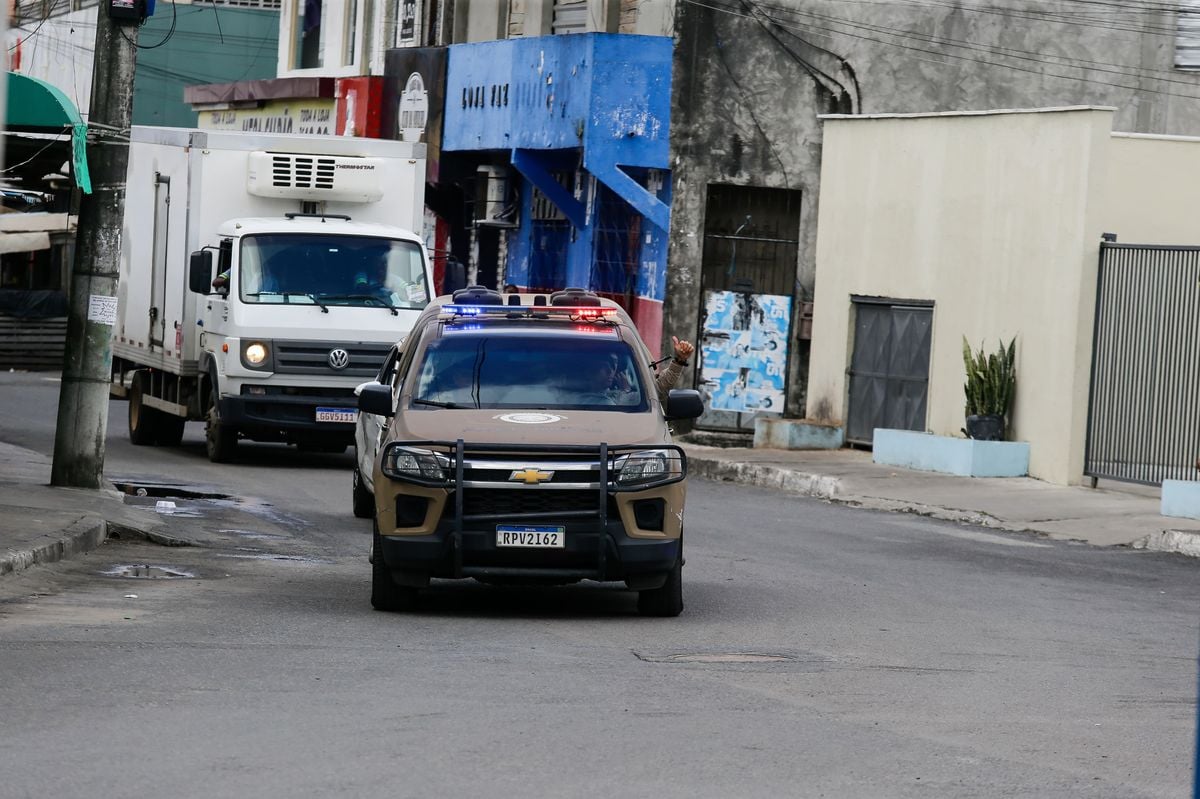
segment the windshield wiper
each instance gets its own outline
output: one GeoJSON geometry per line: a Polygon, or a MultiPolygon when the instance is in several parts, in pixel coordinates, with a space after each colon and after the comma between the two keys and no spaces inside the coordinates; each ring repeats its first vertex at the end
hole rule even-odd
{"type": "Polygon", "coordinates": [[[394,304],[387,298],[376,295],[368,294],[321,294],[322,299],[330,301],[335,300],[362,300],[367,302],[369,306],[377,302],[380,307],[387,307],[393,316],[398,316],[398,312],[394,304]]]}
{"type": "Polygon", "coordinates": [[[273,296],[282,296],[286,298],[297,296],[302,296],[310,298],[314,303],[320,307],[323,313],[329,313],[328,307],[314,294],[309,292],[295,291],[262,291],[260,292],[248,293],[244,296],[250,297],[273,296]]]}
{"type": "Polygon", "coordinates": [[[456,409],[465,407],[453,402],[447,402],[432,400],[421,398],[415,398],[411,401],[415,404],[432,406],[441,408],[456,409]]]}

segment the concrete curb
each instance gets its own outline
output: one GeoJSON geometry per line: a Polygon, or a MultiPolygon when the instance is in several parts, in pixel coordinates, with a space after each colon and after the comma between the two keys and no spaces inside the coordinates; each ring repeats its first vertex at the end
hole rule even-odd
{"type": "Polygon", "coordinates": [[[85,515],[65,529],[58,539],[32,549],[16,551],[11,550],[0,556],[0,575],[23,570],[35,565],[59,561],[65,557],[95,549],[106,539],[108,524],[103,518],[89,515],[85,515]]]}
{"type": "MultiPolygon", "coordinates": [[[[1052,537],[1050,533],[1019,522],[1009,522],[981,511],[948,508],[904,500],[847,494],[840,478],[797,471],[768,464],[724,461],[689,452],[688,461],[690,475],[705,478],[797,493],[840,504],[873,510],[908,513],[950,522],[971,524],[1007,532],[1022,533],[1042,537],[1052,537]]],[[[1170,553],[1200,558],[1200,533],[1164,529],[1128,545],[1135,549],[1170,553]]]]}
{"type": "Polygon", "coordinates": [[[689,454],[688,459],[689,471],[691,475],[717,480],[742,483],[794,492],[829,500],[835,500],[840,490],[840,479],[835,477],[804,473],[765,464],[730,462],[689,454]]]}
{"type": "Polygon", "coordinates": [[[1185,555],[1191,557],[1200,558],[1200,534],[1186,531],[1170,530],[1166,530],[1149,535],[1131,545],[1135,549],[1142,549],[1150,551],[1167,552],[1185,555]]]}

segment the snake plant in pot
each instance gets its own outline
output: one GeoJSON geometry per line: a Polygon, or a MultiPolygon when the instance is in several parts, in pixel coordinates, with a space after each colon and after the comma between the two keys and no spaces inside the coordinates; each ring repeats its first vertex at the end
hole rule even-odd
{"type": "Polygon", "coordinates": [[[966,427],[963,431],[969,438],[983,440],[1005,440],[1007,420],[1015,394],[1016,379],[1015,366],[1015,336],[1006,347],[1001,340],[999,350],[985,355],[982,347],[974,353],[964,335],[963,342],[963,354],[966,376],[964,387],[966,399],[966,427]]]}

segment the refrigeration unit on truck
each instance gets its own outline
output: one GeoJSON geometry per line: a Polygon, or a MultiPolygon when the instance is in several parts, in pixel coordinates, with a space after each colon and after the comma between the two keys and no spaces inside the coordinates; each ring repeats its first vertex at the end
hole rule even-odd
{"type": "Polygon", "coordinates": [[[424,219],[424,144],[382,140],[134,127],[131,136],[116,323],[114,327],[111,394],[128,398],[129,439],[136,445],[178,445],[187,419],[205,421],[208,458],[219,463],[234,457],[238,440],[282,441],[313,450],[340,451],[353,442],[357,407],[354,387],[374,377],[390,347],[405,335],[432,295],[432,273],[419,232],[424,219]]]}

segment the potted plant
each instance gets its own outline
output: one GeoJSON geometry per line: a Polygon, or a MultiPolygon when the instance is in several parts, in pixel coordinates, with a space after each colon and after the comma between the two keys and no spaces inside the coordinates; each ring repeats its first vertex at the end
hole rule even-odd
{"type": "Polygon", "coordinates": [[[966,427],[963,431],[970,439],[1005,441],[1007,420],[1015,394],[1015,336],[1006,347],[1001,340],[999,350],[985,355],[982,348],[973,353],[964,335],[963,342],[963,354],[966,376],[964,387],[966,399],[966,427]]]}

